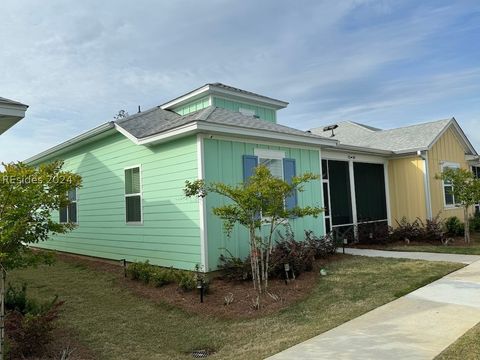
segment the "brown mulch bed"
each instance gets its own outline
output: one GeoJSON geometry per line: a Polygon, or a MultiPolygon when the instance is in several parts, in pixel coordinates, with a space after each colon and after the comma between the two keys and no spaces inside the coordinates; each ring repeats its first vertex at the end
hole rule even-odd
{"type": "Polygon", "coordinates": [[[260,310],[255,310],[252,305],[257,296],[251,281],[238,282],[234,281],[227,281],[220,278],[215,278],[211,280],[209,291],[204,298],[204,302],[200,304],[200,296],[198,291],[187,292],[180,290],[176,284],[171,284],[158,288],[125,278],[123,273],[123,269],[118,262],[106,261],[62,253],[58,254],[58,258],[63,261],[82,264],[97,271],[105,271],[117,275],[117,284],[128,289],[133,293],[144,298],[150,299],[161,304],[166,303],[192,313],[208,316],[234,319],[260,317],[276,312],[306,297],[313,289],[319,276],[320,269],[328,266],[328,263],[339,260],[343,255],[334,255],[327,259],[317,260],[313,271],[303,273],[293,281],[286,285],[284,280],[273,279],[269,281],[269,293],[279,298],[275,299],[266,293],[260,299],[260,310]],[[225,297],[233,293],[233,302],[225,307],[225,297]]]}
{"type": "Polygon", "coordinates": [[[427,246],[435,246],[442,247],[446,246],[451,247],[467,247],[465,248],[476,246],[476,245],[473,241],[469,244],[465,243],[464,238],[462,237],[455,237],[453,241],[449,242],[448,245],[443,245],[440,241],[436,242],[420,241],[412,241],[407,244],[405,241],[400,241],[392,242],[384,244],[376,244],[360,243],[348,244],[348,247],[354,248],[373,249],[388,249],[392,247],[404,247],[427,246]]]}

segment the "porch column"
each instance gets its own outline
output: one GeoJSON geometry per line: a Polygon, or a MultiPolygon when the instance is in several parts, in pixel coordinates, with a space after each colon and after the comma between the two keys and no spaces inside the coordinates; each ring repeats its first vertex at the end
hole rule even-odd
{"type": "Polygon", "coordinates": [[[348,159],[349,166],[350,188],[351,201],[352,211],[352,219],[354,227],[354,236],[356,240],[358,237],[358,228],[357,209],[356,202],[355,187],[355,183],[354,170],[353,161],[355,158],[355,156],[349,154],[348,159]]]}

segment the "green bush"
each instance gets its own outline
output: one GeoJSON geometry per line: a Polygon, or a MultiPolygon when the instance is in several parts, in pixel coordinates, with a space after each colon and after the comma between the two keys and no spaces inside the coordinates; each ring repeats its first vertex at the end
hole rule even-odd
{"type": "Polygon", "coordinates": [[[129,264],[127,268],[127,273],[132,280],[138,280],[144,283],[153,285],[157,287],[161,287],[167,284],[176,282],[182,290],[188,291],[193,290],[196,286],[196,277],[195,272],[192,272],[181,270],[168,269],[149,264],[149,261],[143,262],[134,262],[129,264]]]}
{"type": "Polygon", "coordinates": [[[177,281],[179,288],[185,291],[191,291],[195,289],[197,284],[195,273],[190,272],[186,271],[179,271],[177,275],[177,281]]]}
{"type": "Polygon", "coordinates": [[[445,227],[447,235],[452,237],[459,236],[464,236],[464,225],[460,220],[458,217],[454,216],[453,217],[449,217],[445,222],[445,227]]]}
{"type": "Polygon", "coordinates": [[[470,230],[474,232],[480,232],[480,213],[476,212],[470,219],[469,221],[470,223],[470,230]]]}
{"type": "Polygon", "coordinates": [[[169,270],[165,269],[159,268],[158,269],[154,269],[150,277],[150,282],[156,287],[161,287],[175,281],[175,277],[172,269],[169,270]]]}

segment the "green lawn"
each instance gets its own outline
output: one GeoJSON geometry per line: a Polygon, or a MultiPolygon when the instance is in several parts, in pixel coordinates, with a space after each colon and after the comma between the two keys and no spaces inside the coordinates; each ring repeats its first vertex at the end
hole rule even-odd
{"type": "Polygon", "coordinates": [[[451,245],[445,246],[439,243],[439,245],[433,245],[427,244],[423,245],[391,245],[381,246],[375,247],[382,250],[401,251],[410,251],[427,252],[442,253],[461,254],[480,255],[480,233],[474,233],[471,237],[471,242],[468,246],[464,243],[463,239],[459,238],[455,240],[455,245],[451,245]]]}
{"type": "Polygon", "coordinates": [[[460,338],[456,342],[450,346],[435,359],[438,360],[455,360],[459,359],[466,360],[475,360],[480,359],[480,323],[479,323],[460,338]]]}
{"type": "Polygon", "coordinates": [[[159,304],[140,297],[117,284],[115,274],[97,271],[74,263],[58,262],[54,266],[12,271],[8,278],[15,283],[28,282],[30,295],[42,299],[50,299],[55,294],[66,301],[60,325],[78,334],[79,340],[93,351],[99,359],[187,359],[192,357],[187,353],[193,349],[207,347],[216,349],[218,353],[208,358],[217,359],[261,359],[323,332],[407,293],[461,267],[460,264],[346,256],[341,260],[331,264],[328,269],[329,276],[319,278],[318,283],[309,298],[278,313],[257,319],[237,320],[227,320],[190,314],[166,304],[159,304]]]}

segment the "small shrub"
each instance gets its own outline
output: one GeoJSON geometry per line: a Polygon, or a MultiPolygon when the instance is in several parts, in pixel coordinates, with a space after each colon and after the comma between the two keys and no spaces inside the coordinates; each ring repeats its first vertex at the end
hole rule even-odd
{"type": "Polygon", "coordinates": [[[10,357],[15,358],[23,358],[31,356],[42,356],[47,346],[53,339],[52,332],[55,326],[55,321],[59,315],[60,309],[64,302],[55,297],[51,302],[41,304],[26,296],[26,287],[24,284],[18,289],[10,285],[6,295],[9,303],[5,305],[9,310],[5,318],[5,328],[8,344],[10,357]]]}
{"type": "Polygon", "coordinates": [[[174,282],[174,278],[173,271],[160,268],[156,269],[154,269],[150,277],[150,282],[156,287],[161,287],[170,283],[174,282]]]}
{"type": "Polygon", "coordinates": [[[315,254],[314,256],[316,259],[323,258],[336,253],[336,247],[337,249],[336,243],[330,234],[328,234],[322,237],[317,237],[313,232],[309,230],[305,230],[305,240],[310,247],[314,250],[315,254]]]}
{"type": "Polygon", "coordinates": [[[184,291],[192,291],[196,288],[197,284],[195,273],[194,273],[187,271],[179,271],[177,275],[177,280],[179,288],[183,290],[184,291]]]}
{"type": "Polygon", "coordinates": [[[417,219],[422,228],[422,234],[421,238],[416,240],[420,240],[433,243],[442,242],[444,235],[444,229],[445,225],[442,219],[440,219],[440,213],[435,218],[427,219],[425,223],[419,218],[417,219]]]}
{"type": "Polygon", "coordinates": [[[269,273],[270,276],[276,278],[283,278],[285,275],[285,270],[284,265],[288,263],[296,276],[297,276],[306,271],[312,271],[316,253],[316,248],[308,241],[297,241],[294,239],[294,235],[289,225],[286,225],[285,235],[278,233],[280,239],[273,248],[270,256],[269,273]]]}
{"type": "Polygon", "coordinates": [[[452,237],[459,236],[463,236],[464,234],[464,225],[460,220],[458,217],[454,216],[448,218],[445,222],[445,227],[447,235],[452,237]]]}
{"type": "Polygon", "coordinates": [[[375,244],[385,244],[391,241],[389,225],[385,222],[381,222],[368,219],[364,219],[363,221],[372,221],[360,224],[359,224],[357,228],[358,234],[358,240],[360,243],[375,244]]]}
{"type": "Polygon", "coordinates": [[[423,233],[422,226],[417,219],[410,223],[405,216],[400,221],[396,220],[397,227],[391,230],[391,239],[394,241],[406,241],[407,239],[410,241],[416,241],[422,238],[423,233]]]}
{"type": "Polygon", "coordinates": [[[222,273],[222,278],[227,280],[240,281],[251,279],[252,275],[250,260],[249,257],[243,260],[239,258],[235,257],[227,250],[228,255],[226,256],[222,254],[219,259],[220,262],[218,266],[222,273]]]}

